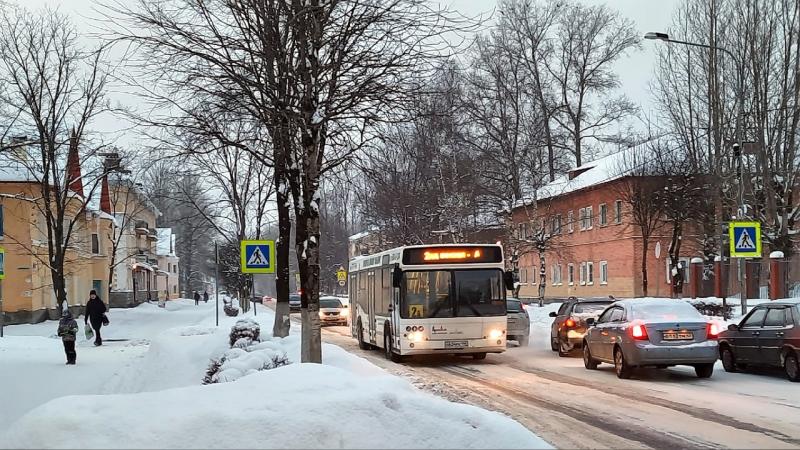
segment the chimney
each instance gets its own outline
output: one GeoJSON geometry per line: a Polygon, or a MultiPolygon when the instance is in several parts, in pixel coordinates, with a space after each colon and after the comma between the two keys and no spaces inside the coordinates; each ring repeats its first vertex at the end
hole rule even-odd
{"type": "Polygon", "coordinates": [[[102,179],[100,198],[100,207],[101,211],[109,214],[113,214],[111,210],[110,194],[109,189],[108,178],[105,174],[102,179]]]}
{"type": "Polygon", "coordinates": [[[68,188],[76,193],[81,197],[84,197],[81,172],[78,149],[78,139],[73,127],[71,138],[70,138],[68,158],[66,167],[68,188]]]}

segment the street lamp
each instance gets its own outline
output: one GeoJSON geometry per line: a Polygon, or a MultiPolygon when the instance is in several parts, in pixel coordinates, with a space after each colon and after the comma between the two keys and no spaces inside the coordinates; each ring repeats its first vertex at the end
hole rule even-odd
{"type": "MultiPolygon", "coordinates": [[[[744,94],[743,83],[743,77],[741,73],[738,76],[736,98],[736,143],[733,147],[739,168],[739,211],[737,211],[737,216],[743,216],[745,211],[743,177],[741,174],[742,160],[742,152],[738,150],[743,148],[742,137],[742,128],[743,124],[742,115],[742,107],[744,94]]],[[[738,58],[731,52],[725,48],[718,46],[671,39],[667,33],[657,32],[647,32],[644,36],[645,39],[652,40],[659,40],[664,42],[705,48],[722,52],[730,57],[737,64],[737,68],[740,66],[738,58]]],[[[743,263],[740,266],[740,294],[742,314],[746,313],[746,293],[744,288],[743,263]]],[[[721,160],[720,155],[717,155],[715,163],[717,170],[721,177],[721,160]]],[[[723,258],[724,246],[722,236],[720,242],[720,258],[723,258]]],[[[721,195],[718,189],[717,194],[720,195],[720,206],[721,204],[721,195]]],[[[720,223],[722,226],[722,217],[720,212],[720,223]]]]}

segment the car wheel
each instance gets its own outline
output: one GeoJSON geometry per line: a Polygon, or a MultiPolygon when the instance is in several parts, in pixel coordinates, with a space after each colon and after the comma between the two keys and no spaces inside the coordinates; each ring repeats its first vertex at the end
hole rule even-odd
{"type": "Polygon", "coordinates": [[[694,366],[696,374],[698,378],[709,378],[713,375],[714,363],[707,363],[705,364],[698,364],[694,366]]]}
{"type": "Polygon", "coordinates": [[[726,372],[733,373],[737,372],[738,368],[736,364],[736,360],[731,348],[727,346],[722,348],[720,358],[722,361],[723,367],[726,372]]]}
{"type": "Polygon", "coordinates": [[[392,338],[390,330],[386,329],[384,332],[384,352],[387,359],[393,362],[398,363],[402,362],[403,359],[402,356],[396,353],[392,349],[392,338]]]}
{"type": "Polygon", "coordinates": [[[565,357],[570,356],[571,352],[572,352],[573,348],[570,344],[566,343],[563,341],[559,340],[558,353],[559,357],[565,357]]]}
{"type": "Polygon", "coordinates": [[[583,344],[583,360],[585,368],[589,370],[596,370],[599,364],[599,362],[592,357],[588,344],[585,341],[583,344]]]}
{"type": "Polygon", "coordinates": [[[551,338],[551,350],[553,351],[557,351],[559,350],[559,346],[557,341],[551,338]]]}
{"type": "Polygon", "coordinates": [[[633,369],[627,362],[622,351],[620,347],[616,347],[614,351],[614,362],[616,375],[621,379],[628,379],[632,376],[633,369]]]}
{"type": "Polygon", "coordinates": [[[363,338],[363,328],[362,323],[359,319],[359,321],[357,324],[357,336],[358,344],[359,348],[363,350],[367,350],[371,347],[366,343],[363,338]]]}
{"type": "Polygon", "coordinates": [[[484,352],[485,353],[475,353],[471,354],[471,355],[474,360],[484,360],[486,357],[488,355],[484,352]]]}
{"type": "Polygon", "coordinates": [[[787,376],[790,381],[796,382],[800,381],[800,363],[796,354],[790,352],[785,355],[784,360],[784,369],[787,376]]]}

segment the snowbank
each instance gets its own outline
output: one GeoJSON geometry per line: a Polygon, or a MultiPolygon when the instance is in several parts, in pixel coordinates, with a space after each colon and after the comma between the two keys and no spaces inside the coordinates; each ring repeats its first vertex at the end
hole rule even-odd
{"type": "MultiPolygon", "coordinates": [[[[334,345],[323,344],[323,364],[297,364],[300,358],[300,337],[295,326],[287,338],[264,336],[275,317],[263,307],[257,317],[246,316],[261,324],[262,341],[247,348],[229,349],[229,330],[237,319],[222,317],[220,329],[213,327],[213,308],[192,309],[187,303],[172,306],[183,313],[175,314],[158,308],[140,307],[119,316],[115,324],[124,324],[131,335],[136,335],[136,326],[152,330],[141,318],[151,315],[174,322],[172,327],[149,335],[149,350],[125,362],[129,364],[101,390],[112,395],[66,395],[37,406],[11,425],[0,439],[0,448],[387,448],[550,448],[548,444],[513,420],[501,414],[448,401],[419,390],[403,378],[392,376],[373,364],[334,345]],[[238,354],[226,369],[223,383],[201,385],[210,360],[232,351],[238,354]],[[264,357],[284,353],[293,364],[269,370],[253,370],[266,361],[264,357]],[[209,320],[196,321],[193,312],[203,310],[209,320]],[[195,325],[174,327],[189,318],[195,325]]],[[[53,341],[39,337],[30,339],[53,341]]],[[[86,370],[98,369],[87,365],[86,370]]]]}
{"type": "Polygon", "coordinates": [[[255,374],[232,383],[192,387],[131,395],[65,397],[46,404],[21,419],[1,446],[7,448],[142,448],[541,448],[549,446],[519,424],[501,415],[470,406],[453,403],[418,391],[404,380],[389,376],[366,378],[327,365],[297,364],[255,374]],[[147,419],[131,421],[132,411],[147,419]],[[47,432],[42,433],[42,424],[46,424],[47,432]]]}

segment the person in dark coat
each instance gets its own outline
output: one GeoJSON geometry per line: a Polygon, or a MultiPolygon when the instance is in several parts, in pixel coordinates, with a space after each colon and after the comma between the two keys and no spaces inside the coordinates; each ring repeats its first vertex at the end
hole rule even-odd
{"type": "Polygon", "coordinates": [[[76,337],[79,328],[69,309],[65,309],[62,314],[57,331],[58,336],[61,337],[65,352],[67,361],[66,362],[67,365],[75,365],[77,354],[75,349],[76,337]]]}
{"type": "Polygon", "coordinates": [[[209,295],[207,291],[204,291],[203,295],[203,299],[206,304],[209,300],[209,295]]]}
{"type": "Polygon", "coordinates": [[[198,306],[199,304],[200,298],[200,294],[196,291],[194,291],[194,295],[195,305],[198,306]]]}
{"type": "Polygon", "coordinates": [[[90,322],[95,334],[95,340],[94,345],[98,346],[102,345],[102,340],[100,331],[104,321],[105,313],[107,312],[107,308],[105,304],[98,296],[95,290],[91,290],[90,294],[90,298],[86,306],[85,324],[90,322]]]}

